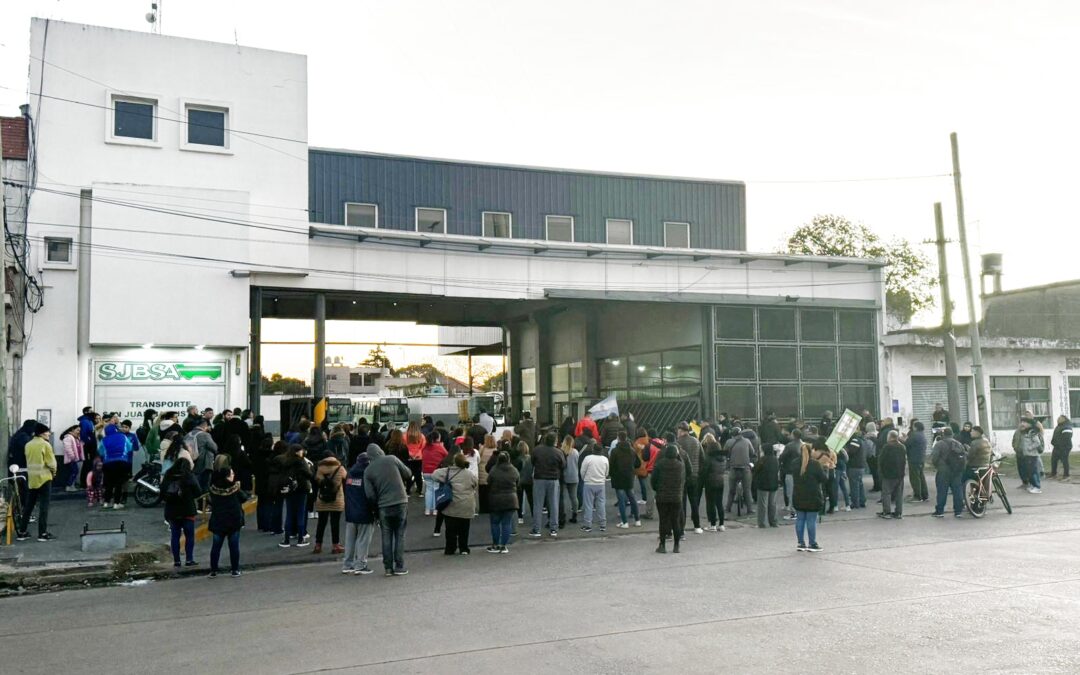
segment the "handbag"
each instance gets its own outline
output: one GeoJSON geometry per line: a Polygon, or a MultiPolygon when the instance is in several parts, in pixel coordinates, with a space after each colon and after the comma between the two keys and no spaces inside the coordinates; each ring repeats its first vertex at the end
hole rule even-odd
{"type": "Polygon", "coordinates": [[[451,483],[452,477],[449,468],[446,481],[440,483],[435,492],[435,506],[437,511],[442,512],[453,502],[453,491],[451,483]]]}

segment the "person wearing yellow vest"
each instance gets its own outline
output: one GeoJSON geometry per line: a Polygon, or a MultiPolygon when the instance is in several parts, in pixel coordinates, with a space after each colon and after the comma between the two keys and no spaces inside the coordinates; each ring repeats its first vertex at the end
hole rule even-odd
{"type": "Polygon", "coordinates": [[[17,537],[21,541],[29,539],[28,526],[35,504],[39,504],[38,531],[38,541],[47,542],[55,539],[54,535],[48,532],[48,513],[52,481],[58,470],[52,446],[50,442],[50,427],[38,422],[34,429],[34,438],[28,442],[25,449],[29,487],[29,496],[17,537]]]}

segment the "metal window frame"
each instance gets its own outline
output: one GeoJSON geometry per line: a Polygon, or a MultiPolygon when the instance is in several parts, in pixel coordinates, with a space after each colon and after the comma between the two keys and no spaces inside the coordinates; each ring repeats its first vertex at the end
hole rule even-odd
{"type": "Polygon", "coordinates": [[[344,202],[343,219],[344,226],[363,227],[358,225],[350,225],[348,221],[348,210],[349,206],[370,206],[375,208],[375,228],[380,228],[379,213],[379,207],[377,203],[371,203],[347,201],[344,202]]]}
{"type": "Polygon", "coordinates": [[[626,218],[605,218],[605,243],[612,244],[610,240],[610,227],[613,222],[620,223],[625,223],[629,224],[630,241],[626,244],[618,243],[613,245],[634,245],[634,220],[626,218]]]}
{"type": "Polygon", "coordinates": [[[48,235],[42,236],[43,248],[43,267],[48,268],[70,269],[75,266],[75,258],[74,239],[71,237],[48,235]],[[67,243],[68,260],[49,260],[49,246],[50,242],[67,243]]]}
{"type": "Polygon", "coordinates": [[[158,118],[160,107],[160,97],[153,94],[108,90],[105,94],[106,100],[105,129],[105,143],[160,148],[160,127],[158,118]],[[115,135],[116,102],[125,102],[151,106],[152,137],[148,139],[137,137],[115,135]]]}
{"type": "Polygon", "coordinates": [[[183,112],[184,124],[179,146],[181,150],[211,153],[216,154],[232,154],[230,129],[235,126],[232,103],[224,101],[189,99],[180,99],[180,107],[183,112]],[[191,110],[219,113],[223,114],[223,146],[209,144],[193,143],[188,140],[190,128],[190,119],[189,114],[191,110]]]}
{"type": "MultiPolygon", "coordinates": [[[[576,242],[576,220],[574,216],[554,214],[545,214],[545,225],[544,240],[551,241],[549,233],[550,220],[553,218],[568,219],[570,224],[570,228],[571,238],[569,243],[573,243],[576,242]]],[[[554,240],[557,241],[566,241],[564,240],[554,240]]]]}
{"type": "Polygon", "coordinates": [[[664,245],[665,248],[692,248],[691,241],[691,225],[689,222],[679,221],[663,221],[664,245]],[[685,247],[679,246],[673,246],[668,244],[668,225],[683,225],[686,229],[686,238],[687,244],[685,247]]]}
{"type": "Polygon", "coordinates": [[[491,211],[485,210],[481,212],[481,237],[485,238],[500,239],[504,238],[511,239],[513,238],[513,216],[512,212],[496,211],[491,211]],[[500,237],[494,234],[490,235],[487,234],[485,228],[485,218],[489,215],[505,215],[508,219],[508,235],[505,237],[500,237]]]}
{"type": "MultiPolygon", "coordinates": [[[[419,210],[434,211],[441,211],[443,214],[442,224],[443,230],[437,234],[444,234],[448,233],[448,210],[443,207],[416,206],[414,209],[414,228],[417,233],[421,233],[419,229],[419,210]]],[[[422,233],[423,234],[435,234],[435,231],[422,233]]]]}

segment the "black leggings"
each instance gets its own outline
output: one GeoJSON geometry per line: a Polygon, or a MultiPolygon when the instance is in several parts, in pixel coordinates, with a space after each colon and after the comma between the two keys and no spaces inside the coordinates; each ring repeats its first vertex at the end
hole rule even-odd
{"type": "Polygon", "coordinates": [[[715,487],[705,485],[706,513],[710,526],[724,525],[723,491],[725,491],[722,484],[715,487]]]}
{"type": "Polygon", "coordinates": [[[659,532],[661,541],[665,541],[669,536],[673,536],[676,542],[683,538],[684,524],[685,519],[682,503],[661,503],[657,502],[657,507],[659,514],[659,532]]]}
{"type": "Polygon", "coordinates": [[[318,511],[318,517],[316,535],[316,544],[321,546],[323,539],[328,519],[329,520],[331,531],[332,545],[338,545],[340,540],[340,524],[341,512],[337,511],[318,511]]]}
{"type": "Polygon", "coordinates": [[[533,488],[532,484],[523,485],[519,484],[517,491],[519,506],[517,516],[519,519],[523,518],[523,512],[525,508],[525,500],[527,499],[529,503],[528,513],[532,514],[533,496],[533,488]]]}
{"type": "Polygon", "coordinates": [[[446,516],[445,518],[446,522],[446,537],[444,549],[444,553],[449,555],[458,552],[467,553],[470,551],[469,546],[469,538],[471,519],[446,516]]]}
{"type": "Polygon", "coordinates": [[[415,489],[417,493],[422,495],[424,490],[424,484],[422,474],[422,460],[418,459],[410,459],[407,464],[412,474],[412,485],[408,489],[415,489]]]}
{"type": "Polygon", "coordinates": [[[1051,461],[1051,475],[1057,475],[1057,471],[1059,462],[1062,464],[1063,474],[1066,478],[1070,475],[1069,456],[1071,449],[1069,448],[1060,449],[1056,448],[1052,450],[1051,461]]]}

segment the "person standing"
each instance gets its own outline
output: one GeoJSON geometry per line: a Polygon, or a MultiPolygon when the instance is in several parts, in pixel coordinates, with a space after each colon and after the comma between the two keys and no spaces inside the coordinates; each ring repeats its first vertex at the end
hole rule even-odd
{"type": "Polygon", "coordinates": [[[866,508],[866,492],[863,477],[866,469],[865,442],[862,432],[856,431],[846,445],[846,449],[848,457],[847,466],[847,474],[850,494],[849,501],[851,508],[856,509],[866,508]]]}
{"type": "Polygon", "coordinates": [[[685,519],[684,508],[686,482],[690,471],[679,454],[674,436],[668,433],[667,441],[653,468],[651,480],[659,517],[659,541],[656,553],[667,554],[666,542],[669,537],[673,539],[673,553],[679,553],[685,519]]]}
{"type": "Polygon", "coordinates": [[[478,513],[485,514],[489,512],[488,501],[488,465],[493,466],[497,452],[497,443],[494,434],[489,434],[485,437],[484,442],[479,451],[479,456],[477,465],[478,473],[478,513]]]}
{"type": "Polygon", "coordinates": [[[932,426],[935,428],[948,427],[950,422],[950,416],[949,411],[945,409],[942,403],[938,402],[935,405],[932,415],[932,426]]]}
{"type": "Polygon", "coordinates": [[[751,497],[751,472],[753,453],[753,449],[751,441],[740,433],[735,433],[733,429],[733,436],[725,445],[724,449],[728,453],[729,461],[728,483],[725,509],[729,514],[735,497],[736,488],[741,484],[741,493],[747,508],[747,515],[753,515],[753,509],[751,497]]]}
{"type": "Polygon", "coordinates": [[[290,546],[303,547],[309,545],[310,539],[307,533],[307,523],[306,512],[308,497],[311,491],[312,465],[304,456],[304,448],[298,444],[288,445],[286,452],[273,460],[273,473],[278,477],[280,493],[284,496],[285,510],[284,537],[279,547],[286,548],[290,546]],[[295,543],[290,543],[292,537],[295,537],[295,543]]]}
{"type": "Polygon", "coordinates": [[[881,450],[879,458],[879,467],[882,483],[882,512],[878,514],[881,518],[892,519],[901,519],[903,514],[903,482],[907,457],[907,452],[905,446],[899,442],[899,433],[891,429],[886,437],[886,442],[881,450]]]}
{"type": "Polygon", "coordinates": [[[170,542],[174,568],[181,568],[180,549],[180,537],[184,537],[185,566],[197,566],[194,556],[196,507],[196,498],[200,493],[200,488],[191,471],[191,462],[184,458],[175,461],[163,477],[161,487],[164,504],[164,518],[169,523],[171,537],[170,542]]]}
{"type": "Polygon", "coordinates": [[[209,421],[203,417],[194,421],[192,428],[182,440],[193,454],[194,458],[194,466],[193,471],[204,493],[208,492],[215,458],[219,448],[209,431],[209,421]]]}
{"type": "Polygon", "coordinates": [[[933,445],[930,460],[936,471],[935,479],[936,487],[936,507],[932,515],[939,518],[943,517],[948,491],[952,490],[954,516],[958,518],[962,517],[963,507],[962,483],[967,461],[966,450],[954,437],[953,430],[949,427],[945,427],[942,432],[942,438],[933,445]]]}
{"type": "Polygon", "coordinates": [[[1052,450],[1051,463],[1051,471],[1047,478],[1054,479],[1058,478],[1058,464],[1062,464],[1062,479],[1068,479],[1070,475],[1069,457],[1073,443],[1073,427],[1069,418],[1060,414],[1051,441],[1052,450]]]}
{"type": "Polygon", "coordinates": [[[508,545],[513,528],[513,521],[518,508],[518,472],[511,463],[509,453],[501,451],[494,456],[494,463],[488,471],[488,486],[489,516],[493,543],[486,550],[490,553],[509,553],[508,545]]]}
{"type": "Polygon", "coordinates": [[[364,475],[364,490],[369,501],[378,508],[382,548],[382,558],[386,576],[400,576],[407,575],[408,571],[404,563],[404,543],[407,521],[407,496],[406,485],[412,475],[407,466],[394,456],[385,454],[377,444],[373,443],[368,446],[367,453],[370,462],[364,475]]]}
{"type": "Polygon", "coordinates": [[[438,484],[449,483],[452,491],[452,501],[442,511],[446,525],[446,533],[444,555],[453,555],[459,553],[466,556],[470,554],[469,539],[471,520],[476,513],[476,503],[478,478],[470,469],[469,459],[462,453],[454,454],[453,466],[436,469],[431,478],[438,484]]]}
{"type": "Polygon", "coordinates": [[[817,525],[820,512],[824,507],[823,489],[828,479],[826,472],[818,462],[811,458],[811,446],[804,443],[800,450],[800,467],[794,483],[792,502],[796,512],[795,528],[797,539],[797,550],[804,552],[819,552],[823,550],[816,539],[817,525]]]}
{"type": "Polygon", "coordinates": [[[448,452],[443,443],[440,434],[434,430],[428,437],[428,442],[423,451],[422,462],[422,476],[425,486],[425,511],[424,516],[432,516],[436,515],[435,502],[435,494],[436,486],[431,476],[447,456],[448,452]]]}
{"type": "Polygon", "coordinates": [[[535,422],[532,420],[530,411],[524,411],[518,424],[514,429],[513,433],[519,438],[527,444],[530,450],[536,445],[537,435],[535,422]]]}
{"type": "MultiPolygon", "coordinates": [[[[561,483],[561,488],[566,494],[568,522],[575,525],[578,521],[577,516],[580,509],[578,497],[579,471],[579,460],[580,454],[575,446],[573,437],[568,435],[563,438],[560,448],[565,457],[565,466],[561,483]]],[[[562,508],[562,500],[560,496],[560,508],[562,508]]]]}
{"type": "Polygon", "coordinates": [[[776,509],[776,496],[779,486],[779,465],[774,446],[770,444],[762,446],[762,455],[759,461],[752,469],[752,478],[757,496],[757,528],[764,528],[766,524],[766,516],[770,527],[778,527],[776,509]]]}
{"type": "Polygon", "coordinates": [[[51,433],[48,426],[35,421],[33,438],[26,443],[24,451],[27,471],[28,499],[23,514],[21,526],[17,533],[17,539],[21,541],[29,539],[28,529],[34,506],[38,504],[38,542],[52,542],[56,537],[48,531],[48,521],[50,497],[52,482],[57,472],[56,460],[50,440],[51,433]]]}
{"type": "Polygon", "coordinates": [[[315,545],[312,554],[322,553],[322,545],[327,523],[329,521],[331,531],[332,553],[336,555],[345,551],[340,542],[340,519],[345,507],[343,485],[346,475],[346,471],[336,456],[329,454],[318,463],[315,476],[316,493],[315,510],[318,516],[315,545]]]}
{"type": "Polygon", "coordinates": [[[788,514],[784,516],[784,520],[795,520],[796,512],[792,501],[793,497],[794,483],[801,470],[802,433],[798,428],[791,431],[790,439],[786,444],[778,460],[783,477],[785,494],[785,501],[788,507],[788,514]]]}
{"type": "Polygon", "coordinates": [[[706,515],[709,522],[708,532],[725,531],[724,516],[723,494],[727,468],[727,458],[720,444],[712,433],[705,434],[702,445],[706,458],[706,464],[702,471],[706,505],[706,515]]]}
{"type": "Polygon", "coordinates": [[[929,501],[927,482],[925,476],[925,466],[928,444],[924,426],[921,421],[915,420],[912,424],[911,430],[904,444],[905,446],[908,465],[909,479],[912,490],[912,502],[929,501]]]}
{"type": "Polygon", "coordinates": [[[683,421],[677,425],[677,444],[686,461],[689,472],[686,484],[686,498],[689,505],[689,511],[695,533],[700,534],[704,532],[701,526],[699,510],[703,487],[701,479],[701,470],[705,463],[705,457],[700,442],[690,434],[690,429],[687,422],[683,421]]]}
{"type": "MultiPolygon", "coordinates": [[[[490,435],[494,433],[495,425],[495,419],[489,414],[485,408],[481,408],[478,417],[478,423],[485,429],[486,435],[490,435]]],[[[477,444],[478,448],[481,444],[477,444]]]]}
{"type": "Polygon", "coordinates": [[[553,431],[544,435],[543,442],[532,451],[533,485],[533,522],[530,536],[536,538],[541,536],[540,532],[543,518],[543,507],[547,505],[549,532],[551,537],[557,537],[559,509],[559,483],[566,466],[566,458],[562,451],[554,447],[558,439],[553,431]]]}
{"type": "Polygon", "coordinates": [[[1020,450],[1027,468],[1030,487],[1026,490],[1032,494],[1041,494],[1041,479],[1042,467],[1040,455],[1045,451],[1045,441],[1040,427],[1033,418],[1025,418],[1021,424],[1020,450]]]}
{"type": "Polygon", "coordinates": [[[637,502],[634,497],[633,490],[636,469],[641,465],[641,461],[634,452],[625,431],[620,430],[616,438],[616,445],[609,458],[609,468],[612,487],[615,491],[620,520],[616,527],[624,530],[629,527],[626,510],[628,504],[636,527],[642,527],[637,502]]]}
{"type": "Polygon", "coordinates": [[[231,467],[226,466],[216,470],[212,479],[210,490],[211,514],[208,527],[213,536],[210,555],[210,569],[208,577],[213,578],[218,575],[221,550],[224,543],[228,542],[231,576],[235,578],[241,576],[239,540],[241,530],[245,523],[243,504],[248,498],[248,494],[242,490],[231,467]]]}
{"type": "Polygon", "coordinates": [[[407,453],[407,459],[406,463],[412,474],[413,485],[409,486],[419,495],[423,492],[423,455],[424,449],[428,442],[421,430],[418,422],[414,420],[409,423],[404,440],[407,453]]]}
{"type": "Polygon", "coordinates": [[[609,450],[613,448],[613,444],[617,441],[619,432],[625,433],[625,428],[620,421],[618,415],[613,412],[604,420],[600,427],[600,444],[609,450]]]}
{"type": "Polygon", "coordinates": [[[606,449],[596,444],[593,448],[581,461],[581,481],[583,488],[584,523],[581,529],[587,533],[592,531],[592,526],[595,516],[601,533],[606,532],[606,485],[610,472],[610,466],[606,449]]]}
{"type": "Polygon", "coordinates": [[[76,492],[80,490],[78,483],[81,472],[81,467],[85,457],[82,443],[80,439],[79,425],[73,425],[63,432],[61,439],[64,450],[64,461],[66,468],[65,492],[76,492]]]}
{"type": "Polygon", "coordinates": [[[105,429],[105,435],[102,444],[102,455],[105,477],[105,503],[103,508],[124,509],[126,500],[126,484],[130,477],[131,457],[131,443],[116,424],[110,423],[105,429]]]}
{"type": "Polygon", "coordinates": [[[355,462],[349,470],[344,483],[343,493],[345,505],[345,556],[343,561],[342,574],[366,575],[373,573],[368,564],[368,553],[374,529],[374,510],[369,502],[364,489],[364,474],[370,462],[366,451],[357,455],[355,462]]]}

